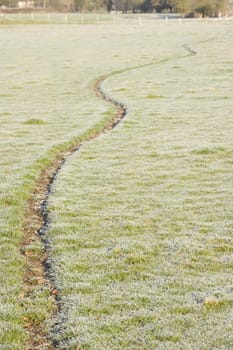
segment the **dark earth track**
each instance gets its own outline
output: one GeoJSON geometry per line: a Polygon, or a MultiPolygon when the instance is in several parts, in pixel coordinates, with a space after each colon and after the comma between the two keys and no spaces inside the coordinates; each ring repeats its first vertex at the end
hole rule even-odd
{"type": "MultiPolygon", "coordinates": [[[[101,130],[95,131],[95,127],[93,127],[93,133],[87,136],[85,140],[72,146],[65,151],[58,154],[48,167],[42,169],[41,173],[36,183],[34,192],[28,202],[24,226],[25,237],[22,243],[20,250],[26,259],[25,267],[24,280],[25,298],[33,297],[33,291],[35,284],[35,279],[40,284],[48,287],[53,298],[53,312],[51,316],[57,320],[53,327],[53,331],[59,330],[65,320],[62,314],[62,303],[57,286],[56,279],[53,269],[53,260],[51,256],[51,243],[47,233],[50,226],[50,221],[48,209],[48,201],[52,191],[52,187],[61,168],[68,158],[82,147],[87,142],[95,139],[99,136],[110,131],[117,126],[126,115],[127,111],[126,106],[114,99],[109,97],[103,90],[101,86],[104,80],[111,76],[111,74],[97,80],[94,86],[94,91],[96,95],[105,101],[115,106],[116,112],[109,121],[105,124],[101,130]],[[39,241],[42,247],[39,253],[30,249],[30,245],[39,241]]],[[[36,349],[38,348],[55,349],[60,345],[54,340],[49,338],[48,334],[43,330],[43,323],[36,319],[25,322],[25,327],[29,335],[29,343],[27,349],[36,349]]]]}
{"type": "MultiPolygon", "coordinates": [[[[33,296],[35,285],[35,279],[41,285],[48,289],[53,300],[53,310],[48,317],[56,320],[53,325],[50,334],[62,333],[66,319],[65,313],[63,311],[63,306],[59,291],[57,287],[56,278],[53,268],[53,259],[51,255],[52,245],[48,235],[48,231],[50,226],[50,220],[48,208],[49,197],[52,193],[52,187],[63,165],[70,156],[76,152],[89,141],[95,139],[101,135],[109,132],[118,125],[127,114],[127,107],[122,103],[108,96],[102,89],[102,83],[108,78],[116,74],[135,69],[153,65],[153,64],[166,63],[172,58],[161,61],[154,61],[147,64],[136,66],[114,73],[105,76],[97,80],[93,88],[96,95],[106,102],[110,103],[115,107],[116,111],[101,129],[95,130],[95,125],[85,139],[74,144],[63,151],[57,154],[53,161],[41,171],[40,175],[35,185],[35,188],[28,202],[26,212],[24,224],[24,233],[25,237],[21,245],[20,252],[24,255],[26,260],[25,265],[24,281],[25,297],[31,299],[33,296]],[[35,252],[29,247],[36,242],[40,242],[41,246],[41,250],[35,252]]],[[[29,340],[27,349],[46,349],[51,350],[59,348],[64,348],[60,342],[55,340],[55,336],[51,338],[43,328],[43,322],[37,319],[33,319],[25,322],[25,328],[28,334],[29,340]]],[[[187,43],[182,47],[187,51],[187,55],[175,58],[184,58],[198,54],[187,43]]]]}

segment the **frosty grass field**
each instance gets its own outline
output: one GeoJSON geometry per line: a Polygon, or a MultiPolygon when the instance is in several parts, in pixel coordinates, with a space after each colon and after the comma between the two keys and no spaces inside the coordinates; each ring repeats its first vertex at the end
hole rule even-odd
{"type": "MultiPolygon", "coordinates": [[[[16,25],[12,19],[0,26],[0,145],[1,149],[0,196],[0,225],[1,235],[0,258],[0,349],[27,349],[28,336],[24,327],[32,320],[41,323],[59,349],[141,349],[233,349],[233,286],[232,203],[233,129],[232,125],[233,105],[233,72],[232,21],[211,21],[171,20],[166,24],[164,20],[154,20],[152,16],[145,16],[140,26],[136,17],[100,19],[97,24],[95,16],[92,24],[40,24],[16,25]],[[92,87],[97,77],[112,73],[103,84],[104,92],[127,105],[128,115],[115,129],[86,144],[66,161],[55,182],[49,202],[51,225],[48,235],[52,244],[51,258],[53,262],[57,286],[61,292],[62,312],[51,317],[52,302],[48,287],[35,280],[34,294],[27,297],[23,281],[25,261],[19,250],[23,235],[22,227],[26,204],[41,169],[49,163],[59,148],[77,138],[114,113],[114,108],[94,95],[92,87]]],[[[38,243],[34,249],[42,249],[38,243]]]]}

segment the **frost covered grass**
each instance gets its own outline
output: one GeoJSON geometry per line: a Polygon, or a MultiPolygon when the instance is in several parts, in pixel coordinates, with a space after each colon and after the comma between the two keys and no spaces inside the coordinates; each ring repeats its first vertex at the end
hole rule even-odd
{"type": "MultiPolygon", "coordinates": [[[[233,303],[232,274],[233,260],[232,237],[232,163],[233,150],[232,129],[232,87],[230,75],[232,71],[231,23],[197,23],[187,22],[182,26],[175,24],[169,27],[144,28],[136,40],[148,46],[143,52],[145,59],[157,57],[159,63],[115,74],[106,80],[103,87],[107,93],[127,105],[129,112],[127,118],[113,131],[87,144],[66,162],[57,179],[50,202],[50,213],[52,224],[49,234],[53,247],[51,254],[58,288],[61,292],[62,312],[57,326],[52,325],[52,337],[58,341],[61,349],[192,349],[230,349],[233,345],[232,327],[233,319],[232,307],[233,303]],[[185,49],[185,44],[197,51],[198,55],[193,55],[185,49]],[[150,45],[154,52],[149,51],[150,45]]],[[[123,42],[118,42],[123,54],[134,47],[134,41],[129,48],[124,47],[123,42]]]]}
{"type": "MultiPolygon", "coordinates": [[[[126,21],[119,26],[110,24],[59,26],[55,25],[1,26],[0,33],[1,54],[0,61],[0,145],[1,149],[0,196],[0,229],[1,233],[0,266],[0,349],[26,349],[27,334],[22,326],[34,320],[43,321],[46,329],[52,308],[49,290],[36,280],[32,297],[28,297],[23,285],[25,262],[18,249],[23,238],[22,227],[26,204],[41,169],[49,163],[57,152],[84,135],[113,112],[113,108],[93,95],[93,81],[100,76],[114,72],[104,85],[105,92],[126,103],[130,111],[127,120],[112,132],[87,145],[67,162],[59,177],[51,204],[52,227],[50,233],[54,247],[52,255],[56,261],[55,270],[63,302],[66,324],[51,336],[60,339],[60,346],[70,349],[80,344],[85,349],[151,348],[155,345],[161,348],[189,347],[195,349],[203,345],[227,348],[232,344],[231,327],[232,278],[231,274],[232,254],[231,244],[232,180],[231,100],[232,90],[230,79],[231,68],[230,22],[207,23],[187,21],[181,25],[176,22],[154,22],[149,19],[141,26],[134,20],[126,21]],[[182,47],[187,43],[199,53],[194,58],[182,47]]],[[[33,249],[42,250],[37,244],[33,249]]]]}
{"type": "MultiPolygon", "coordinates": [[[[93,94],[92,87],[95,79],[114,70],[121,70],[129,66],[149,62],[154,51],[149,42],[145,46],[148,56],[138,53],[138,46],[147,34],[147,29],[125,25],[121,28],[111,26],[39,26],[1,26],[0,35],[1,54],[0,61],[0,145],[1,149],[0,196],[0,229],[1,233],[0,266],[1,289],[0,294],[0,346],[5,349],[20,349],[24,348],[27,337],[22,324],[30,325],[31,319],[39,322],[47,318],[52,308],[48,290],[36,281],[33,297],[28,299],[23,283],[25,262],[19,251],[23,236],[22,227],[26,204],[41,169],[49,163],[57,152],[85,135],[99,123],[111,117],[113,109],[110,105],[104,104],[93,94]],[[135,31],[143,37],[133,38],[135,31]]],[[[35,249],[42,249],[36,245],[35,249]]]]}

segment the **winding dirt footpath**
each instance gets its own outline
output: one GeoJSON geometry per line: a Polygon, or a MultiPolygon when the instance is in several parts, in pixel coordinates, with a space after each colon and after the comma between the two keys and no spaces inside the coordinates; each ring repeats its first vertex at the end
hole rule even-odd
{"type": "MultiPolygon", "coordinates": [[[[115,106],[116,112],[104,126],[100,129],[96,130],[94,125],[91,132],[85,138],[82,142],[80,141],[57,154],[53,161],[42,169],[39,177],[35,185],[34,190],[27,204],[26,213],[23,227],[24,229],[24,239],[21,245],[20,250],[25,257],[24,290],[24,295],[20,298],[25,299],[34,299],[34,294],[35,286],[41,286],[49,291],[52,306],[50,306],[49,318],[61,314],[61,300],[56,285],[56,281],[53,275],[52,259],[50,255],[51,245],[47,233],[50,222],[48,212],[48,198],[51,193],[51,189],[57,175],[62,166],[69,156],[80,149],[85,143],[96,138],[102,134],[108,132],[120,123],[127,113],[127,109],[125,105],[111,98],[104,93],[101,86],[104,80],[112,76],[123,72],[156,64],[168,62],[169,58],[162,61],[154,61],[147,64],[132,67],[103,77],[96,81],[93,88],[96,95],[105,101],[115,106]],[[40,245],[40,249],[34,249],[31,247],[40,245]]],[[[30,319],[25,316],[25,328],[28,334],[29,339],[27,349],[37,349],[41,348],[50,350],[57,349],[58,344],[49,339],[47,332],[43,329],[43,320],[36,316],[30,319]]],[[[182,47],[187,51],[187,55],[179,58],[183,58],[198,54],[186,44],[182,47]]]]}
{"type": "MultiPolygon", "coordinates": [[[[24,239],[21,245],[20,251],[25,257],[24,290],[23,298],[28,298],[33,297],[33,291],[35,287],[39,285],[44,286],[49,289],[52,299],[53,307],[50,307],[53,311],[51,316],[60,312],[60,302],[59,291],[57,290],[52,271],[52,267],[50,255],[51,246],[48,238],[46,234],[49,227],[48,204],[48,199],[51,192],[51,188],[58,173],[64,163],[69,156],[80,149],[85,143],[96,138],[102,134],[112,130],[126,116],[127,112],[126,106],[119,102],[107,96],[103,91],[101,87],[104,80],[111,76],[111,74],[101,78],[94,84],[94,93],[99,97],[115,106],[116,112],[112,117],[100,131],[96,131],[94,127],[92,132],[85,140],[74,145],[57,155],[53,161],[41,171],[40,175],[35,185],[35,188],[28,202],[24,224],[24,239]],[[42,249],[32,249],[38,242],[42,249]]],[[[40,347],[46,346],[46,349],[55,349],[56,345],[51,342],[43,328],[43,322],[38,319],[29,319],[25,316],[25,327],[29,336],[29,343],[27,349],[36,349],[40,347]]]]}

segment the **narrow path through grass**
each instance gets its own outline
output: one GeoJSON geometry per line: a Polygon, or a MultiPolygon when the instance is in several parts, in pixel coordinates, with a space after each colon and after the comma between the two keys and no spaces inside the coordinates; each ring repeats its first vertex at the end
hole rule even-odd
{"type": "MultiPolygon", "coordinates": [[[[43,168],[39,177],[35,184],[35,188],[28,202],[24,224],[24,228],[25,236],[21,246],[21,253],[25,256],[26,260],[24,277],[25,287],[25,296],[28,298],[33,298],[33,291],[35,283],[46,286],[48,291],[50,291],[50,303],[49,312],[57,314],[60,312],[61,302],[58,289],[56,283],[56,277],[53,270],[53,262],[50,256],[51,247],[49,238],[47,235],[50,221],[48,213],[48,202],[52,187],[55,179],[63,165],[70,155],[80,149],[85,143],[98,137],[98,136],[111,130],[125,117],[127,109],[122,103],[110,97],[102,90],[101,86],[105,79],[115,75],[158,64],[168,62],[169,58],[161,61],[156,60],[143,65],[139,65],[110,73],[109,75],[98,79],[94,85],[94,91],[96,95],[115,107],[116,113],[97,124],[83,135],[79,136],[77,140],[69,142],[60,150],[56,153],[54,160],[43,168]]],[[[51,349],[57,345],[55,341],[51,343],[43,327],[43,322],[35,315],[30,319],[26,319],[25,326],[30,335],[30,347],[33,348],[47,344],[51,349]]],[[[197,53],[187,45],[183,45],[190,55],[197,53]]],[[[58,316],[59,323],[63,324],[65,319],[58,316]]],[[[54,324],[54,328],[58,329],[58,324],[54,324]]]]}
{"type": "MultiPolygon", "coordinates": [[[[71,142],[68,148],[61,151],[56,154],[55,158],[49,165],[42,169],[41,173],[36,183],[35,188],[29,200],[24,225],[25,236],[21,248],[21,252],[26,258],[24,281],[25,283],[25,291],[27,298],[32,298],[35,282],[46,285],[50,291],[50,308],[53,313],[59,313],[60,307],[60,302],[59,291],[56,286],[56,282],[54,278],[53,271],[52,260],[50,256],[50,242],[47,236],[47,231],[49,227],[48,205],[48,201],[52,186],[57,175],[62,166],[69,156],[79,149],[82,145],[115,127],[126,115],[126,106],[115,100],[108,97],[101,89],[101,85],[106,77],[97,80],[94,86],[94,91],[97,96],[114,105],[116,112],[111,116],[100,122],[83,135],[80,136],[76,142],[71,142]],[[41,245],[41,249],[37,248],[41,245]]],[[[50,348],[56,348],[56,344],[51,343],[44,331],[42,321],[34,315],[34,319],[26,320],[25,325],[30,334],[30,341],[29,348],[35,348],[46,345],[50,348]]]]}
{"type": "MultiPolygon", "coordinates": [[[[109,116],[95,125],[84,134],[75,139],[70,141],[54,150],[54,159],[47,164],[42,170],[35,185],[35,189],[29,199],[24,222],[24,229],[25,235],[20,249],[26,260],[24,278],[24,287],[25,291],[22,297],[33,300],[35,285],[44,285],[49,302],[48,307],[48,315],[59,314],[62,303],[60,299],[59,292],[56,282],[56,277],[53,270],[53,261],[50,255],[51,245],[47,233],[50,221],[48,213],[48,201],[54,181],[63,165],[70,155],[80,149],[85,143],[98,137],[98,136],[111,130],[125,117],[127,109],[121,102],[110,97],[102,90],[101,86],[105,79],[124,73],[151,66],[155,64],[158,65],[168,62],[171,58],[165,58],[161,61],[156,59],[148,63],[134,66],[115,71],[104,77],[98,79],[94,85],[94,91],[96,95],[114,106],[116,110],[115,114],[109,116]]],[[[25,323],[25,327],[30,335],[29,338],[30,347],[35,348],[39,346],[46,346],[52,349],[58,345],[55,339],[51,341],[48,337],[47,331],[43,328],[44,319],[40,319],[40,315],[33,314],[33,317],[26,318],[25,323]]],[[[58,329],[60,323],[63,327],[64,317],[57,316],[58,322],[54,324],[54,329],[58,329]]],[[[189,49],[188,54],[194,54],[189,49]]]]}

